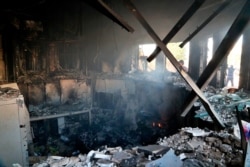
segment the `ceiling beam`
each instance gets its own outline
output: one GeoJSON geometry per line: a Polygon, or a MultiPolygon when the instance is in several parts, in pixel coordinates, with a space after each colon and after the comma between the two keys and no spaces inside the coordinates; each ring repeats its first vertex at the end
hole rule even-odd
{"type": "MultiPolygon", "coordinates": [[[[163,40],[163,43],[166,45],[178,32],[185,24],[194,14],[200,7],[205,1],[206,0],[195,0],[193,3],[183,15],[171,30],[165,37],[163,40]]],[[[150,62],[160,53],[161,49],[158,45],[155,50],[153,52],[147,59],[148,62],[150,62]]]]}
{"type": "Polygon", "coordinates": [[[122,17],[113,10],[102,0],[82,0],[86,3],[104,15],[112,20],[125,29],[129,32],[134,32],[134,30],[122,17]]]}
{"type": "Polygon", "coordinates": [[[182,68],[182,67],[175,58],[172,53],[171,53],[163,42],[147,22],[130,0],[124,0],[128,8],[141,24],[151,37],[157,44],[164,53],[165,55],[170,61],[174,66],[176,69],[187,83],[194,91],[200,99],[203,105],[209,114],[211,118],[218,127],[219,128],[225,128],[224,124],[220,119],[219,115],[214,111],[212,106],[211,106],[206,98],[203,94],[203,93],[198,87],[192,79],[182,68]]]}
{"type": "MultiPolygon", "coordinates": [[[[250,17],[250,0],[247,0],[244,5],[240,12],[232,24],[230,28],[222,41],[215,52],[212,58],[197,81],[197,85],[202,91],[208,85],[214,76],[216,72],[220,66],[221,62],[222,64],[226,58],[236,42],[237,42],[238,38],[242,35],[243,31],[248,24],[250,17]]],[[[196,95],[196,92],[192,91],[188,97],[186,101],[186,103],[183,108],[183,112],[180,116],[185,117],[190,110],[194,103],[198,98],[196,95]]]]}
{"type": "Polygon", "coordinates": [[[197,34],[198,34],[198,32],[202,30],[207,24],[213,20],[213,18],[214,18],[228,6],[232,0],[227,0],[229,1],[226,1],[215,10],[199,27],[198,25],[198,28],[191,34],[179,45],[181,48],[188,42],[197,34]]]}

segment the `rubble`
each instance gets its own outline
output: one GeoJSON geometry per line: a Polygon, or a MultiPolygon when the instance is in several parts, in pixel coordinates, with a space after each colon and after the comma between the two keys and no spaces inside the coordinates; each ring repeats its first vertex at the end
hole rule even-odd
{"type": "Polygon", "coordinates": [[[153,161],[146,164],[145,167],[150,167],[155,166],[162,167],[166,166],[167,163],[169,166],[182,167],[183,163],[178,156],[175,155],[173,150],[171,148],[167,153],[163,155],[164,156],[158,159],[153,161]]]}
{"type": "Polygon", "coordinates": [[[9,100],[15,98],[16,98],[20,95],[20,91],[17,89],[16,89],[9,87],[1,87],[0,85],[0,100],[7,101],[5,100],[9,100]]]}
{"type": "MultiPolygon", "coordinates": [[[[72,154],[64,155],[58,159],[50,156],[52,159],[36,164],[38,166],[82,166],[86,167],[93,166],[109,167],[122,166],[145,166],[150,167],[155,165],[159,166],[164,163],[186,166],[238,166],[242,164],[243,158],[243,152],[241,148],[241,144],[236,125],[237,121],[236,117],[235,106],[239,106],[240,110],[248,112],[247,107],[250,106],[250,100],[247,94],[241,90],[238,92],[230,92],[224,89],[220,90],[207,88],[204,93],[217,112],[225,124],[230,128],[220,132],[215,132],[211,130],[191,127],[185,127],[179,130],[178,133],[169,136],[171,127],[171,119],[165,121],[167,127],[158,126],[161,117],[157,117],[155,112],[150,112],[159,109],[157,108],[140,109],[132,106],[140,106],[135,97],[127,96],[133,100],[124,100],[116,101],[119,96],[112,96],[113,101],[106,97],[102,91],[95,94],[103,101],[99,107],[93,102],[92,115],[93,118],[92,125],[84,128],[80,125],[76,125],[75,128],[69,128],[71,132],[76,128],[80,146],[87,148],[84,150],[75,150],[75,148],[70,150],[72,154]],[[126,115],[122,113],[134,113],[133,126],[124,119],[126,115]],[[113,107],[111,102],[117,102],[118,107],[114,109],[113,107]],[[153,145],[157,138],[162,137],[162,133],[168,137],[161,138],[153,145]],[[108,143],[108,147],[102,147],[108,143]]],[[[84,106],[90,106],[90,104],[81,101],[77,98],[73,101],[68,101],[60,106],[46,105],[30,105],[30,114],[33,116],[39,116],[57,114],[58,107],[62,111],[67,110],[69,106],[71,111],[84,109],[84,106]]],[[[212,120],[198,100],[194,105],[196,117],[205,121],[212,122],[212,120]]],[[[58,151],[60,146],[51,147],[48,142],[44,144],[50,149],[49,155],[60,155],[58,151]]],[[[69,133],[64,133],[59,137],[61,141],[65,143],[75,141],[70,138],[69,133]]],[[[169,101],[171,105],[172,100],[165,97],[162,101],[151,103],[158,107],[156,104],[162,104],[163,101],[169,101]]],[[[173,108],[178,108],[179,104],[176,100],[173,108]]],[[[60,143],[56,139],[53,143],[60,143]]],[[[152,98],[151,102],[159,97],[152,98]]],[[[141,89],[140,85],[145,83],[137,83],[141,89]]],[[[110,80],[107,85],[112,85],[110,80]]],[[[144,88],[139,90],[144,93],[144,88]]],[[[142,98],[137,100],[142,100],[146,95],[142,98]]],[[[182,87],[182,84],[177,85],[182,87]]]]}
{"type": "Polygon", "coordinates": [[[138,147],[138,153],[142,153],[141,152],[145,154],[143,155],[150,155],[157,156],[161,155],[165,153],[169,150],[169,148],[164,146],[158,145],[146,145],[148,146],[144,146],[138,147]]]}
{"type": "MultiPolygon", "coordinates": [[[[242,163],[243,154],[242,150],[240,146],[240,142],[233,134],[229,133],[231,130],[223,130],[219,132],[204,130],[198,129],[205,132],[201,135],[195,137],[197,129],[198,128],[194,128],[194,133],[189,133],[192,132],[192,128],[181,128],[180,132],[168,138],[165,138],[158,141],[160,145],[166,146],[178,151],[178,153],[184,154],[188,153],[193,152],[192,157],[200,161],[210,163],[212,162],[214,165],[223,166],[229,166],[236,163],[240,166],[242,163]],[[187,133],[186,129],[190,130],[187,133]],[[206,132],[207,131],[206,135],[202,135],[206,132]],[[179,139],[177,141],[174,139],[179,139]]],[[[189,156],[184,156],[187,157],[189,156]]]]}
{"type": "MultiPolygon", "coordinates": [[[[227,89],[225,88],[216,90],[216,89],[208,87],[204,92],[204,94],[207,98],[210,103],[214,108],[225,125],[230,126],[237,124],[236,112],[235,107],[238,107],[240,111],[243,111],[250,103],[250,99],[248,94],[241,89],[242,90],[234,91],[229,90],[231,89],[227,89]]],[[[212,122],[211,118],[199,101],[198,100],[195,104],[195,109],[196,107],[195,113],[195,117],[208,122],[212,122]]]]}
{"type": "Polygon", "coordinates": [[[156,144],[152,145],[140,146],[134,147],[130,149],[124,149],[120,146],[114,147],[103,146],[96,150],[92,150],[85,154],[81,153],[77,156],[70,157],[50,156],[44,161],[34,164],[33,167],[50,166],[63,166],[70,167],[68,166],[77,167],[151,167],[153,166],[164,167],[164,163],[174,167],[190,166],[205,167],[212,167],[241,166],[243,163],[243,152],[241,148],[239,139],[233,134],[231,130],[224,130],[217,132],[211,130],[187,127],[186,127],[179,130],[179,132],[171,136],[162,138],[159,139],[156,144]],[[197,131],[202,132],[197,135],[197,131]]]}

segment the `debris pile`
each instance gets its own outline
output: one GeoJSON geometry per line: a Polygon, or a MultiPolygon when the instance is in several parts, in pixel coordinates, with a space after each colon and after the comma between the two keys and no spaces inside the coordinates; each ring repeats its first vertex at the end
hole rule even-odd
{"type": "Polygon", "coordinates": [[[16,89],[9,87],[0,87],[0,100],[6,101],[7,100],[14,99],[12,98],[17,98],[20,94],[19,90],[17,89],[16,89]]]}
{"type": "Polygon", "coordinates": [[[176,154],[185,159],[186,158],[190,159],[190,158],[198,160],[204,163],[205,162],[208,164],[215,166],[240,166],[242,162],[243,153],[241,147],[241,143],[239,137],[233,133],[233,129],[227,130],[223,130],[219,132],[211,131],[206,129],[202,130],[198,128],[193,128],[185,127],[187,128],[182,128],[180,132],[167,138],[162,139],[158,141],[158,144],[172,148],[176,154]]]}
{"type": "Polygon", "coordinates": [[[151,143],[155,143],[159,137],[164,137],[165,135],[170,133],[169,128],[165,127],[164,128],[156,127],[152,125],[153,121],[157,120],[151,114],[150,118],[146,113],[141,113],[136,116],[135,125],[129,124],[113,112],[104,112],[98,111],[100,112],[92,112],[92,116],[96,119],[93,119],[91,126],[86,129],[82,129],[79,133],[79,143],[78,147],[82,152],[89,151],[93,149],[97,149],[103,145],[108,145],[109,147],[120,146],[124,148],[130,148],[139,145],[145,145],[151,143]]]}
{"type": "Polygon", "coordinates": [[[44,161],[33,164],[33,167],[53,167],[57,166],[76,167],[145,167],[157,166],[162,167],[166,164],[174,167],[191,166],[213,167],[220,166],[218,167],[235,166],[241,166],[243,161],[243,153],[241,146],[240,139],[233,133],[233,129],[225,130],[218,132],[205,129],[193,128],[187,127],[180,129],[179,133],[161,139],[160,138],[156,144],[143,146],[137,146],[130,149],[124,149],[120,146],[112,147],[103,146],[96,150],[92,150],[85,154],[81,153],[77,156],[70,157],[50,156],[44,161]]]}
{"type": "Polygon", "coordinates": [[[89,115],[87,114],[71,116],[64,118],[64,127],[59,127],[61,133],[57,135],[58,129],[53,125],[49,133],[42,121],[38,123],[33,125],[33,145],[34,149],[30,149],[29,152],[31,156],[39,156],[56,155],[65,156],[72,155],[72,153],[77,151],[84,152],[88,152],[92,150],[95,150],[104,145],[106,145],[109,147],[121,146],[123,148],[131,148],[138,145],[145,145],[155,143],[159,137],[163,137],[167,135],[173,134],[173,127],[170,131],[168,123],[163,124],[153,126],[153,123],[157,121],[158,117],[144,113],[141,113],[136,116],[135,125],[129,124],[120,117],[113,111],[102,110],[100,109],[96,109],[91,112],[92,119],[93,117],[91,124],[89,124],[89,115]]]}
{"type": "MultiPolygon", "coordinates": [[[[231,92],[230,89],[226,89],[226,88],[219,90],[211,89],[213,88],[209,87],[204,91],[204,94],[207,98],[210,103],[214,108],[214,109],[218,114],[220,118],[226,125],[231,126],[237,124],[236,113],[236,107],[238,107],[239,111],[243,111],[243,109],[250,105],[250,101],[249,94],[248,94],[241,89],[241,90],[231,92]]],[[[196,109],[195,113],[196,113],[195,117],[198,118],[202,119],[204,121],[212,122],[211,118],[204,107],[203,106],[198,100],[194,105],[196,109]]]]}

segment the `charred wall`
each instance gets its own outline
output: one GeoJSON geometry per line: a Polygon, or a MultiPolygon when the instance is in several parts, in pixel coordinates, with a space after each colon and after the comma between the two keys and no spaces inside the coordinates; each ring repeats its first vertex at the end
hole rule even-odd
{"type": "MultiPolygon", "coordinates": [[[[138,55],[138,44],[153,43],[153,41],[133,16],[126,8],[124,4],[113,1],[106,1],[111,8],[123,17],[136,31],[131,34],[107,17],[83,2],[75,1],[71,2],[65,1],[58,2],[52,1],[46,1],[28,10],[29,17],[24,15],[19,15],[15,13],[5,13],[4,22],[1,23],[1,34],[3,34],[3,42],[4,61],[6,68],[7,80],[14,81],[27,70],[48,70],[50,65],[50,70],[57,69],[74,69],[83,70],[87,72],[95,70],[102,71],[104,66],[108,66],[108,70],[117,73],[127,73],[130,69],[131,61],[132,57],[138,55]],[[52,45],[56,46],[53,55],[51,55],[52,50],[52,45]]],[[[168,4],[168,1],[160,1],[156,3],[136,1],[136,5],[162,39],[171,29],[181,16],[183,11],[189,7],[192,1],[178,2],[168,4]],[[177,6],[181,10],[175,10],[177,6]]],[[[212,9],[216,8],[218,4],[209,6],[207,3],[207,7],[203,6],[175,37],[172,41],[181,41],[200,24],[212,9]]],[[[221,30],[225,33],[224,28],[227,29],[237,12],[240,8],[241,2],[238,2],[225,11],[211,24],[198,34],[204,38],[213,34],[213,28],[217,20],[220,24],[225,23],[225,25],[220,25],[221,30]],[[221,23],[222,19],[230,21],[221,23]],[[227,10],[231,11],[229,15],[227,10]]]]}
{"type": "Polygon", "coordinates": [[[31,117],[31,125],[34,131],[34,146],[41,145],[41,146],[50,145],[51,138],[60,137],[67,137],[69,141],[63,141],[67,143],[77,143],[70,148],[77,149],[84,151],[104,145],[116,146],[119,145],[125,146],[130,145],[154,143],[158,138],[175,133],[181,125],[179,114],[182,103],[188,92],[185,87],[177,86],[170,82],[163,79],[153,79],[149,73],[138,73],[138,74],[122,75],[107,74],[95,75],[87,78],[75,79],[65,75],[64,78],[46,78],[44,82],[34,82],[24,83],[19,82],[19,86],[26,100],[31,117]],[[59,127],[60,115],[65,113],[70,113],[63,118],[64,128],[59,127]],[[78,112],[87,110],[92,114],[82,113],[75,115],[73,114],[78,112]]]}
{"type": "MultiPolygon", "coordinates": [[[[133,59],[138,58],[139,51],[138,44],[153,43],[153,41],[126,8],[123,4],[108,0],[109,5],[123,17],[135,29],[135,33],[129,33],[108,18],[84,3],[77,1],[70,2],[64,1],[59,2],[46,1],[38,8],[32,9],[36,17],[25,18],[18,15],[12,15],[1,28],[3,46],[2,50],[7,74],[6,80],[9,82],[16,81],[25,99],[30,113],[36,143],[40,137],[44,145],[49,145],[51,136],[75,134],[74,139],[80,139],[81,147],[89,147],[96,146],[109,142],[115,145],[128,144],[140,144],[153,143],[158,137],[173,134],[179,127],[179,110],[188,92],[185,87],[175,86],[171,80],[165,80],[170,74],[162,67],[150,73],[132,69],[133,59]],[[59,119],[66,113],[65,122],[71,122],[60,130],[59,119]],[[77,115],[71,115],[85,110],[92,115],[84,113],[77,115]],[[85,115],[90,117],[92,125],[89,125],[85,115]],[[76,130],[71,126],[79,126],[76,130]],[[98,142],[93,143],[94,139],[98,139],[98,142]]],[[[192,1],[186,1],[179,4],[172,2],[168,4],[164,1],[155,2],[135,1],[142,13],[162,39],[183,14],[175,11],[183,11],[189,7],[192,1]],[[181,10],[174,9],[178,5],[181,10]],[[170,10],[165,9],[170,6],[170,10]]],[[[181,41],[207,16],[204,8],[196,15],[205,16],[200,18],[194,17],[192,23],[187,24],[188,29],[184,28],[182,32],[173,41],[181,41]]],[[[206,28],[200,35],[208,36],[213,32],[206,28]]],[[[163,56],[159,55],[161,63],[163,56]]]]}
{"type": "Polygon", "coordinates": [[[157,81],[157,82],[143,78],[145,72],[140,74],[131,74],[131,76],[124,76],[120,75],[115,77],[111,75],[105,74],[99,76],[77,79],[65,75],[64,78],[57,79],[49,78],[49,77],[40,82],[37,80],[33,81],[32,78],[29,83],[19,82],[18,85],[24,97],[32,117],[42,116],[41,117],[52,114],[59,114],[67,111],[71,112],[86,109],[91,109],[98,108],[109,111],[114,111],[117,117],[123,117],[124,121],[132,125],[136,125],[135,118],[138,113],[143,113],[152,114],[152,116],[159,120],[168,121],[178,113],[185,95],[188,91],[183,87],[174,86],[174,85],[163,80],[157,81]],[[131,78],[132,76],[137,78],[131,78]]]}

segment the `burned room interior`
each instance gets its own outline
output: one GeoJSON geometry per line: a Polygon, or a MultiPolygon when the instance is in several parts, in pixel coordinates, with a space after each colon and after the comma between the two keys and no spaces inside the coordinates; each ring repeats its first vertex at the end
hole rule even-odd
{"type": "Polygon", "coordinates": [[[248,24],[250,16],[250,0],[187,0],[183,1],[159,0],[63,0],[59,2],[55,0],[26,0],[22,1],[10,0],[0,4],[0,80],[0,167],[14,166],[19,167],[54,167],[58,166],[77,167],[163,167],[168,166],[179,167],[192,166],[199,167],[250,166],[249,146],[248,142],[250,135],[250,76],[248,39],[250,42],[250,28],[248,24]],[[229,80],[230,66],[233,70],[233,80],[229,80]],[[182,66],[180,59],[185,62],[182,66]]]}

